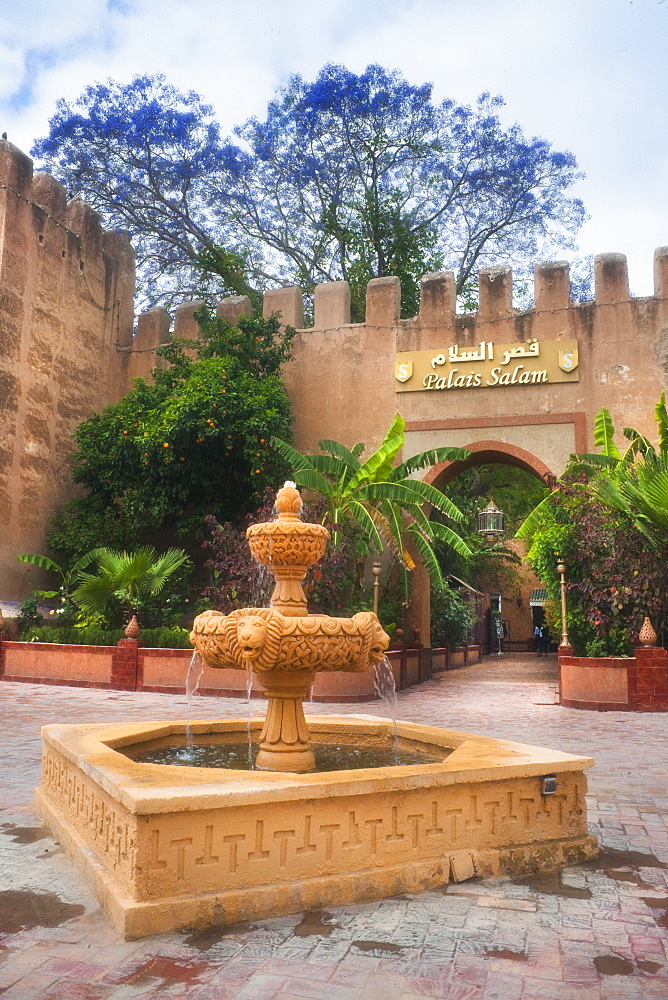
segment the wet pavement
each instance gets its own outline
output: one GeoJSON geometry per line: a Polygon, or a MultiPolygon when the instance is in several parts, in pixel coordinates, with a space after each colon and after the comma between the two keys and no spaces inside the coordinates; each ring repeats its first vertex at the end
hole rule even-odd
{"type": "MultiPolygon", "coordinates": [[[[105,722],[185,718],[185,697],[0,682],[0,1000],[187,1000],[539,1000],[668,1000],[668,716],[660,714],[598,713],[560,708],[556,703],[556,662],[526,655],[488,658],[482,665],[454,671],[398,696],[399,718],[593,755],[597,765],[589,771],[589,826],[603,845],[598,860],[561,871],[514,879],[474,880],[419,894],[263,920],[231,928],[163,934],[128,943],[118,936],[58,845],[41,826],[31,806],[32,790],[40,780],[40,726],[50,723],[105,722]]],[[[244,716],[244,703],[237,699],[195,698],[193,718],[244,716]]],[[[307,712],[388,715],[382,702],[363,705],[307,705],[307,712]]],[[[265,703],[253,700],[253,715],[261,714],[265,703]]]]}

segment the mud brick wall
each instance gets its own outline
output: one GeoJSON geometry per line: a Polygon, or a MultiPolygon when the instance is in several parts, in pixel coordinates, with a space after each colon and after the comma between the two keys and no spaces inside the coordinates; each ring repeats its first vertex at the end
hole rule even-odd
{"type": "Polygon", "coordinates": [[[65,189],[48,174],[33,174],[32,161],[8,142],[0,140],[0,584],[3,597],[29,597],[32,585],[20,591],[26,567],[16,563],[16,554],[44,550],[45,536],[53,510],[73,494],[71,479],[72,434],[81,421],[125,393],[127,358],[118,348],[131,345],[133,330],[134,256],[127,235],[103,231],[98,214],[78,200],[67,201],[65,189]]]}

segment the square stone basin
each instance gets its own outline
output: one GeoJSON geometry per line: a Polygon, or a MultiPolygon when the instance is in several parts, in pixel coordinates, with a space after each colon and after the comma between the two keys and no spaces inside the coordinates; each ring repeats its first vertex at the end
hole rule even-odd
{"type": "MultiPolygon", "coordinates": [[[[158,745],[170,736],[183,742],[186,722],[157,722],[121,725],[50,725],[43,729],[43,776],[34,798],[38,814],[75,863],[119,932],[129,938],[186,927],[227,926],[243,921],[427,889],[475,876],[520,875],[578,863],[597,854],[597,840],[587,834],[584,771],[594,763],[590,758],[512,742],[404,722],[397,724],[399,744],[443,758],[433,763],[302,774],[205,768],[133,762],[121,750],[143,743],[158,745]]],[[[313,742],[392,743],[392,722],[374,716],[308,716],[313,742]]],[[[193,738],[244,739],[249,728],[245,719],[192,722],[193,738]]],[[[254,719],[250,727],[256,739],[263,722],[254,719]]]]}

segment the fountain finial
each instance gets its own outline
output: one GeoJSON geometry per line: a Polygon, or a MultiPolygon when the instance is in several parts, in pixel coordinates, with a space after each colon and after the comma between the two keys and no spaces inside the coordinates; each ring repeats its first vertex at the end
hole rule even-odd
{"type": "Polygon", "coordinates": [[[278,512],[278,520],[255,524],[249,527],[246,533],[252,553],[258,561],[269,567],[276,580],[276,585],[271,600],[271,607],[288,617],[309,615],[306,600],[302,585],[302,581],[309,567],[319,561],[324,554],[329,532],[324,526],[301,521],[300,514],[302,504],[301,497],[294,483],[288,481],[276,494],[276,505],[278,512]]]}
{"type": "Polygon", "coordinates": [[[302,502],[301,497],[294,483],[287,480],[283,487],[277,491],[275,504],[278,511],[279,519],[286,520],[299,520],[302,506],[302,502]]]}

